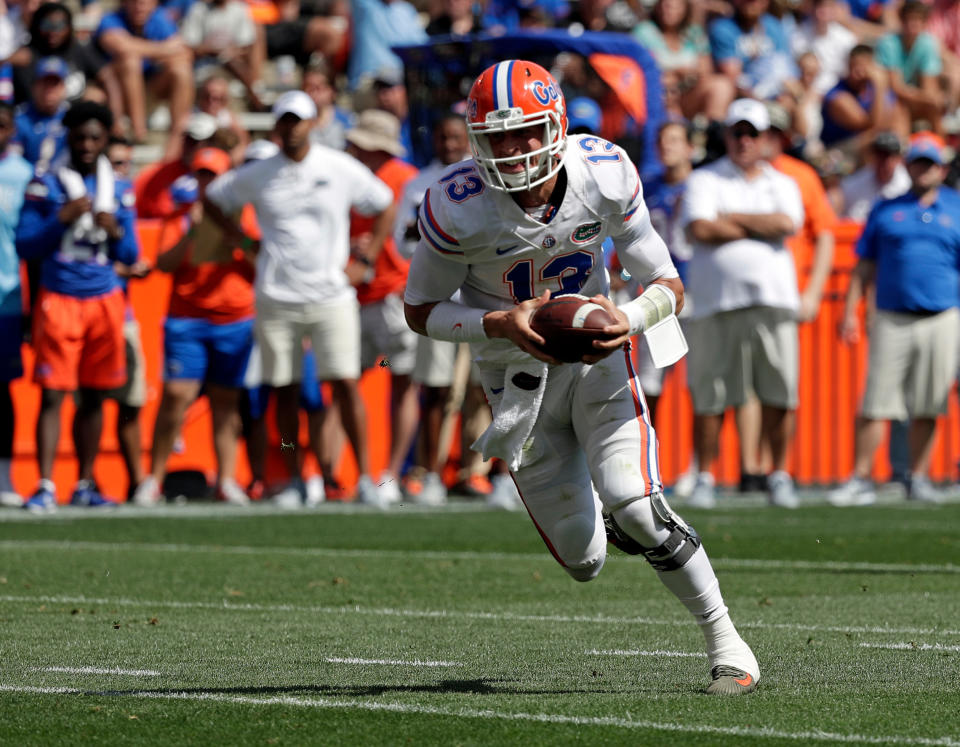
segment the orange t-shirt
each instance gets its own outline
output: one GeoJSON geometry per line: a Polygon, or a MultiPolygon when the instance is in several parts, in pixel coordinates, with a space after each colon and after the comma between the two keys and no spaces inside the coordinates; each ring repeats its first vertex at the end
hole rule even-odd
{"type": "MultiPolygon", "coordinates": [[[[195,265],[190,261],[190,249],[174,273],[168,312],[169,317],[205,319],[215,324],[226,324],[251,318],[254,314],[254,293],[253,288],[254,268],[239,249],[234,249],[232,262],[226,263],[206,262],[195,265]]],[[[161,232],[160,247],[163,252],[175,245],[183,235],[187,227],[187,219],[180,217],[166,221],[161,232]]],[[[246,205],[241,216],[241,226],[247,235],[257,237],[259,232],[252,206],[246,205]]]]}
{"type": "MultiPolygon", "coordinates": [[[[410,262],[399,254],[392,236],[387,237],[374,265],[375,276],[371,282],[362,284],[357,288],[358,301],[363,305],[379,301],[391,294],[401,292],[405,287],[410,262]]],[[[398,158],[392,158],[376,171],[376,176],[392,189],[396,204],[402,195],[405,185],[419,173],[416,168],[398,158]]],[[[374,218],[351,212],[350,234],[351,238],[372,232],[374,218]]]]}
{"type": "Polygon", "coordinates": [[[821,181],[815,170],[805,162],[785,154],[781,155],[771,161],[771,165],[779,171],[793,179],[798,185],[804,210],[804,222],[799,232],[786,240],[786,246],[793,254],[797,271],[798,280],[807,278],[812,264],[816,238],[821,232],[834,230],[837,219],[821,181]]]}

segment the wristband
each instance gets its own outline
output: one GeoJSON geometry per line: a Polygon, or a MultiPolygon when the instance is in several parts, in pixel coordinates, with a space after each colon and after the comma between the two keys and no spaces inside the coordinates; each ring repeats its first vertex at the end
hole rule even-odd
{"type": "Polygon", "coordinates": [[[483,323],[483,318],[487,310],[479,309],[448,301],[437,303],[431,311],[427,318],[425,326],[428,336],[434,339],[455,342],[476,342],[483,341],[488,339],[483,323]]]}
{"type": "Polygon", "coordinates": [[[630,325],[630,334],[635,335],[653,326],[660,321],[675,313],[676,305],[676,297],[672,289],[662,284],[650,284],[639,297],[619,307],[627,317],[630,325]]]}

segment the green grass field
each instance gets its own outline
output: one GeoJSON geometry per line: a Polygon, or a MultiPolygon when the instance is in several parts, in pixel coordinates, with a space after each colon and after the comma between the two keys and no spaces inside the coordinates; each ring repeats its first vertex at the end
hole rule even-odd
{"type": "Polygon", "coordinates": [[[708,679],[700,632],[643,561],[612,551],[598,580],[577,585],[554,563],[526,516],[462,504],[431,510],[402,507],[383,513],[334,505],[307,512],[283,513],[266,506],[237,509],[201,504],[152,510],[120,509],[108,515],[81,510],[37,518],[15,510],[0,512],[0,745],[63,744],[708,745],[832,744],[960,745],[960,502],[930,508],[893,502],[867,509],[833,510],[813,498],[810,506],[788,513],[740,498],[711,513],[684,511],[703,536],[735,621],[761,661],[762,681],[757,694],[720,700],[700,694],[708,679]]]}

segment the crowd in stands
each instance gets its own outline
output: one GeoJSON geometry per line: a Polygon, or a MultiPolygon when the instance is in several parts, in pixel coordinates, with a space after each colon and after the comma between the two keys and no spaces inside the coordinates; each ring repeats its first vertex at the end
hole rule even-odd
{"type": "MultiPolygon", "coordinates": [[[[284,506],[346,496],[332,475],[342,444],[352,445],[360,468],[359,500],[386,505],[406,494],[428,503],[444,503],[442,431],[457,351],[454,346],[416,338],[403,321],[401,301],[409,258],[417,237],[415,211],[431,178],[469,153],[461,111],[443,110],[427,123],[412,118],[403,61],[391,48],[471,35],[551,29],[627,34],[647,51],[659,69],[664,124],[657,134],[657,168],[643,187],[653,220],[683,273],[696,245],[764,232],[752,225],[728,226],[707,210],[710,195],[733,184],[742,203],[756,189],[791,194],[769,208],[796,217],[801,231],[771,232],[814,268],[787,314],[800,323],[816,318],[833,256],[832,228],[838,217],[865,223],[877,201],[898,198],[918,183],[909,166],[918,156],[942,165],[947,186],[960,180],[954,147],[960,142],[960,1],[950,0],[481,0],[127,0],[72,3],[0,0],[0,326],[4,381],[17,379],[22,308],[37,361],[34,379],[43,390],[36,443],[41,480],[27,507],[48,511],[56,491],[51,479],[63,398],[77,392],[73,438],[81,469],[72,502],[88,506],[106,503],[92,476],[106,395],[120,403],[119,439],[129,474],[130,496],[142,505],[157,502],[186,410],[199,395],[211,400],[219,499],[238,504],[273,493],[284,506]],[[301,230],[345,226],[343,265],[309,288],[263,259],[286,228],[257,221],[248,203],[279,201],[330,180],[341,189],[340,215],[311,216],[301,230]],[[147,396],[137,326],[126,298],[127,286],[150,272],[170,272],[174,285],[165,324],[163,403],[156,423],[141,425],[152,436],[149,470],[141,464],[139,412],[147,396]],[[300,478],[300,451],[284,452],[291,481],[273,492],[264,483],[265,401],[277,396],[280,433],[292,433],[299,406],[311,412],[311,443],[325,480],[306,485],[300,478]],[[356,366],[337,366],[316,324],[329,323],[323,308],[293,318],[291,306],[317,302],[307,290],[340,293],[342,281],[357,289],[362,335],[356,366]],[[370,475],[364,446],[365,416],[355,380],[379,361],[388,361],[392,386],[390,463],[382,475],[370,475]],[[316,145],[345,153],[341,171],[284,166],[281,158],[316,145]],[[154,265],[140,261],[134,218],[162,220],[160,252],[154,265]],[[275,199],[235,177],[259,161],[263,179],[280,178],[275,199]],[[234,478],[240,434],[246,439],[254,482],[240,487],[234,478]],[[705,171],[746,140],[758,140],[756,155],[705,171]],[[740,179],[758,159],[775,169],[761,189],[740,179]],[[432,153],[413,147],[418,126],[432,134],[432,153]],[[317,371],[335,395],[325,403],[317,385],[317,371]],[[21,301],[18,256],[28,267],[21,301]],[[698,196],[693,210],[684,194],[688,182],[698,196]]],[[[782,479],[794,400],[788,375],[781,382],[745,382],[737,403],[745,488],[782,479]]],[[[568,93],[570,129],[626,138],[643,124],[576,55],[561,54],[547,63],[568,93]]],[[[705,508],[714,502],[709,466],[715,455],[718,418],[729,404],[706,374],[706,363],[694,391],[698,443],[686,490],[705,508]]],[[[510,506],[517,500],[502,464],[487,467],[467,453],[456,489],[510,506]]],[[[9,479],[14,409],[6,386],[0,393],[0,498],[19,504],[9,479]]],[[[477,437],[488,417],[479,385],[471,378],[463,396],[464,442],[477,437]]],[[[865,496],[872,440],[858,448],[855,494],[865,496]]],[[[719,338],[692,328],[692,369],[719,338]]],[[[742,304],[777,307],[791,294],[761,278],[768,296],[742,304]]],[[[910,400],[903,408],[872,407],[872,420],[917,415],[910,400]]],[[[687,305],[704,314],[714,299],[693,285],[687,305]]],[[[648,366],[644,384],[654,407],[663,377],[648,366]]],[[[956,306],[946,292],[931,302],[925,313],[956,306]]],[[[637,292],[613,265],[613,284],[622,293],[637,292]]],[[[923,419],[939,411],[940,399],[926,392],[923,419]]],[[[949,201],[942,220],[960,222],[949,201]]],[[[918,481],[916,497],[931,495],[918,481]]],[[[925,471],[923,454],[911,469],[925,471]]],[[[781,490],[780,506],[794,500],[781,490]]]]}

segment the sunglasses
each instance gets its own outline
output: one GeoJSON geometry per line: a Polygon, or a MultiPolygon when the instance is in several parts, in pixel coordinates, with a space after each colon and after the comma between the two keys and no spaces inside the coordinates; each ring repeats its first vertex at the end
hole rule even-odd
{"type": "Polygon", "coordinates": [[[746,136],[752,139],[758,138],[760,133],[757,129],[751,126],[738,126],[731,129],[730,132],[731,136],[735,139],[739,139],[746,136]]]}
{"type": "Polygon", "coordinates": [[[130,165],[133,161],[130,159],[115,159],[111,160],[111,164],[115,167],[121,167],[130,165]]]}

